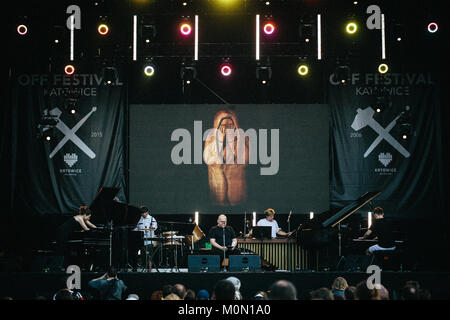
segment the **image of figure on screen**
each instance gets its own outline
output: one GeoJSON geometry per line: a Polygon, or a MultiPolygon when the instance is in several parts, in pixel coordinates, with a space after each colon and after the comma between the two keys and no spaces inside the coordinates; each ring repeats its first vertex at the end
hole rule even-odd
{"type": "Polygon", "coordinates": [[[213,128],[209,132],[205,140],[204,151],[204,160],[208,167],[208,180],[211,199],[214,205],[225,206],[233,206],[247,202],[247,192],[246,169],[249,158],[249,142],[243,131],[239,126],[238,118],[233,110],[220,110],[214,115],[213,128]]]}

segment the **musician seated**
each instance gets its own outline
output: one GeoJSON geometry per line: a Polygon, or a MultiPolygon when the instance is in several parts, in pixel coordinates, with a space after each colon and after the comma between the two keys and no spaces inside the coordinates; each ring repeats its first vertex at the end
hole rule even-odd
{"type": "MultiPolygon", "coordinates": [[[[264,211],[266,217],[264,219],[260,219],[257,223],[257,226],[268,226],[272,227],[272,238],[276,238],[278,236],[284,236],[288,237],[294,232],[288,232],[290,233],[285,232],[279,227],[277,222],[274,218],[275,212],[275,210],[271,208],[268,209],[264,211]]],[[[252,230],[250,230],[246,237],[251,237],[252,235],[252,230]]]]}
{"type": "Polygon", "coordinates": [[[366,232],[363,236],[358,238],[360,240],[364,240],[371,236],[375,236],[375,239],[378,240],[378,244],[373,245],[367,249],[366,254],[370,255],[377,251],[393,251],[396,249],[395,244],[393,237],[393,228],[392,223],[388,220],[384,218],[384,210],[380,207],[376,207],[374,210],[374,215],[375,219],[372,225],[366,232]]]}
{"type": "Polygon", "coordinates": [[[240,250],[236,249],[237,243],[237,238],[235,234],[234,230],[231,226],[227,226],[227,217],[221,213],[218,218],[217,222],[217,226],[212,227],[209,232],[208,237],[211,244],[213,248],[213,254],[219,255],[222,264],[224,257],[224,252],[226,257],[230,255],[238,255],[240,250]]]}

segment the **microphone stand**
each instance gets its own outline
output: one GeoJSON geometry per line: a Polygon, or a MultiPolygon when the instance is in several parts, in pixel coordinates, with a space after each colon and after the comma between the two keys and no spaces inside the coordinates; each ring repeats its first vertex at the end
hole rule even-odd
{"type": "Polygon", "coordinates": [[[246,212],[245,210],[244,219],[244,232],[243,236],[244,238],[243,242],[244,246],[243,245],[244,249],[244,254],[247,254],[246,245],[246,233],[247,235],[246,228],[247,223],[246,216],[246,212]]]}
{"type": "Polygon", "coordinates": [[[224,251],[223,249],[224,258],[223,262],[224,266],[224,270],[222,271],[227,272],[227,269],[225,263],[226,255],[226,251],[225,236],[225,228],[223,228],[223,243],[224,251]]]}
{"type": "MultiPolygon", "coordinates": [[[[291,249],[290,240],[290,236],[288,236],[288,253],[287,257],[288,259],[287,267],[290,272],[291,270],[291,249]]],[[[292,212],[292,210],[291,210],[288,216],[287,223],[288,221],[288,233],[290,233],[290,219],[292,212]]]]}

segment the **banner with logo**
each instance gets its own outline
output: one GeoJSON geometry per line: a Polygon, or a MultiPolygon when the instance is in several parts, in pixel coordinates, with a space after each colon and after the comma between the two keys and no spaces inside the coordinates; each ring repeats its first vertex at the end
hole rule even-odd
{"type": "Polygon", "coordinates": [[[105,82],[101,74],[75,74],[68,76],[61,74],[29,74],[24,73],[15,75],[12,102],[12,148],[14,179],[14,199],[15,207],[37,214],[62,213],[74,213],[80,205],[90,205],[101,186],[120,187],[119,199],[125,201],[125,100],[124,84],[118,79],[110,84],[105,82]]]}
{"type": "MultiPolygon", "coordinates": [[[[349,82],[344,85],[336,81],[332,75],[329,79],[330,126],[330,165],[331,169],[330,190],[330,201],[332,207],[341,207],[368,191],[382,191],[381,195],[372,202],[374,206],[382,206],[390,217],[405,219],[428,218],[439,212],[443,189],[442,176],[442,149],[439,124],[439,89],[431,73],[390,74],[353,73],[349,82]]],[[[364,210],[370,211],[370,206],[364,210]]]]}

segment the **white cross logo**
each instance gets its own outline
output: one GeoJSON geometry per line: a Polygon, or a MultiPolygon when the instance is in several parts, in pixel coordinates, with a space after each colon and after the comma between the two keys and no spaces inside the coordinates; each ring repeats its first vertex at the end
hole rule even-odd
{"type": "Polygon", "coordinates": [[[75,134],[78,130],[87,120],[91,115],[98,108],[93,107],[91,111],[75,125],[72,129],[68,128],[66,124],[61,121],[60,117],[62,112],[59,108],[55,108],[49,111],[49,115],[56,117],[57,121],[56,128],[58,128],[65,136],[58,144],[50,154],[49,158],[53,158],[54,155],[70,140],[77,146],[87,155],[92,159],[96,157],[95,153],[75,134]]]}
{"type": "Polygon", "coordinates": [[[405,157],[407,158],[410,157],[410,153],[389,133],[396,124],[396,122],[400,116],[400,115],[395,118],[385,129],[373,118],[375,111],[370,107],[363,110],[359,108],[357,110],[357,114],[351,126],[355,131],[357,131],[369,125],[379,135],[371,145],[367,151],[365,152],[364,157],[367,157],[374,149],[383,139],[385,140],[405,157]]]}

